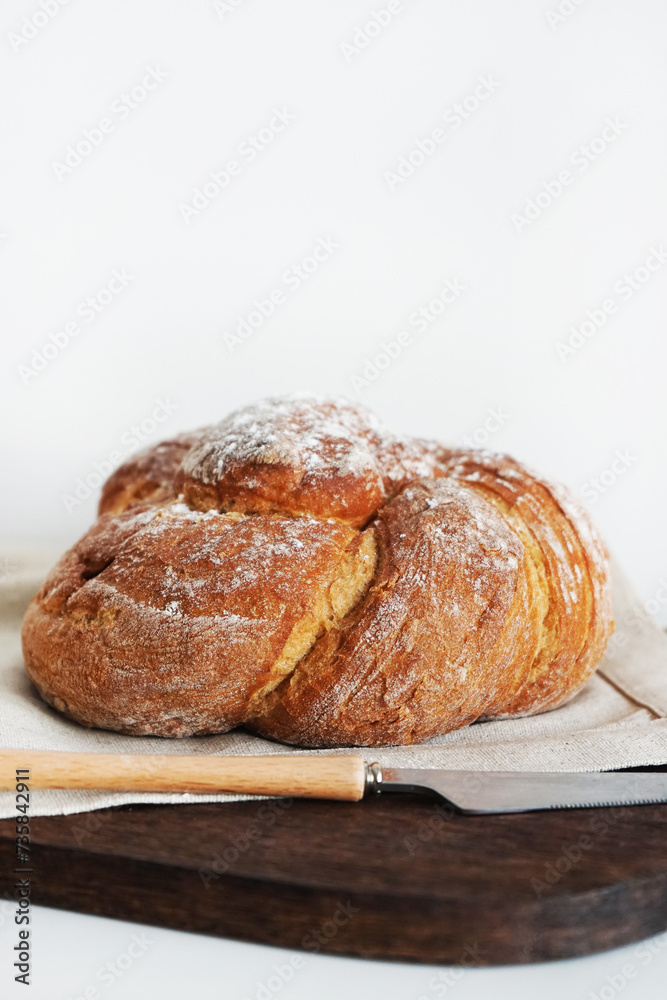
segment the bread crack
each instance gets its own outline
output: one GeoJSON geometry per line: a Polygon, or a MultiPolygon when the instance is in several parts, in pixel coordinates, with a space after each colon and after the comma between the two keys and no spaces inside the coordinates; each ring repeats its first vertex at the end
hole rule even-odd
{"type": "Polygon", "coordinates": [[[376,572],[378,557],[376,539],[373,531],[366,531],[358,535],[344,553],[327,585],[315,596],[308,612],[294,626],[280,654],[274,663],[268,679],[254,694],[249,704],[247,719],[251,719],[262,712],[266,698],[279,687],[289,682],[302,660],[327,633],[337,627],[360,603],[368,591],[376,572]]]}

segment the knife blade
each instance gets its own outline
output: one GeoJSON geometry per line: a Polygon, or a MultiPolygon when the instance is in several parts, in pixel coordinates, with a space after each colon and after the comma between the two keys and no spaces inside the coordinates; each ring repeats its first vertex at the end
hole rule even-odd
{"type": "Polygon", "coordinates": [[[367,783],[370,791],[386,793],[427,792],[446,800],[462,812],[472,814],[521,812],[554,809],[603,807],[667,802],[667,772],[620,771],[614,772],[523,772],[459,771],[432,769],[381,768],[369,764],[367,783]]]}
{"type": "Polygon", "coordinates": [[[358,801],[372,792],[395,793],[418,792],[438,795],[465,813],[499,813],[565,808],[628,805],[667,802],[667,773],[663,771],[573,772],[506,772],[392,768],[366,762],[359,754],[326,755],[301,753],[263,756],[124,754],[116,754],[0,749],[0,790],[67,789],[92,789],[124,792],[211,793],[223,792],[358,801]]]}

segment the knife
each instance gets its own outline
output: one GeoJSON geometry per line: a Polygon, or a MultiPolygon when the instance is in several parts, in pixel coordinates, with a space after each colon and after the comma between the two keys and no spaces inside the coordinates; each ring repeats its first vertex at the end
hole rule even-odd
{"type": "Polygon", "coordinates": [[[288,755],[246,756],[108,754],[2,749],[0,753],[0,790],[29,789],[86,789],[172,793],[231,793],[357,801],[372,793],[425,793],[445,799],[463,813],[505,813],[564,808],[596,807],[667,802],[667,773],[658,771],[562,772],[523,772],[393,768],[365,762],[360,755],[316,755],[294,752],[288,755]]]}

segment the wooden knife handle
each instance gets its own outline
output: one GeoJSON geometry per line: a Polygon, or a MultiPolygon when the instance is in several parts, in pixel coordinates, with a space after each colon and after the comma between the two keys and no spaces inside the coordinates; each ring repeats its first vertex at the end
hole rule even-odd
{"type": "Polygon", "coordinates": [[[99,789],[119,791],[187,792],[226,792],[357,801],[364,796],[366,770],[363,758],[355,755],[311,755],[233,756],[115,754],[1,749],[0,754],[0,790],[13,790],[20,779],[26,781],[31,789],[99,789]],[[28,769],[30,774],[17,777],[17,769],[28,769]]]}

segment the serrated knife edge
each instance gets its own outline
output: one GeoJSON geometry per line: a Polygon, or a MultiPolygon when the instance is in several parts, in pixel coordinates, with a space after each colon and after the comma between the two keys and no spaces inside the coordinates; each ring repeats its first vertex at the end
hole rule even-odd
{"type": "Polygon", "coordinates": [[[444,799],[464,813],[502,813],[557,809],[592,808],[667,803],[667,772],[507,772],[425,769],[381,768],[376,790],[387,792],[427,791],[444,799]]]}

